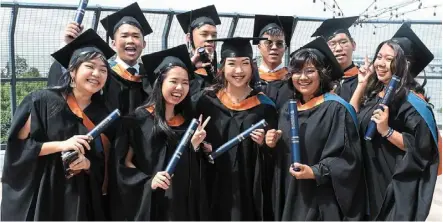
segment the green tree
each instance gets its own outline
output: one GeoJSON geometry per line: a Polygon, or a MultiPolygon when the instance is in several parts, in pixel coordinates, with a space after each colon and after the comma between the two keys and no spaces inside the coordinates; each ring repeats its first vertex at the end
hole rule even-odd
{"type": "MultiPolygon", "coordinates": [[[[15,60],[15,71],[18,77],[22,74],[28,72],[29,68],[29,67],[25,58],[21,57],[18,55],[16,55],[15,60]]],[[[10,63],[9,60],[6,64],[5,68],[6,70],[5,76],[2,75],[3,78],[11,78],[12,74],[10,70],[10,63]]]]}
{"type": "MultiPolygon", "coordinates": [[[[7,139],[8,132],[11,126],[11,86],[9,82],[2,82],[1,85],[0,95],[1,99],[0,106],[0,143],[5,143],[7,139]]],[[[46,81],[41,81],[39,82],[17,82],[16,87],[16,94],[17,106],[22,101],[25,96],[34,91],[44,88],[46,85],[46,81]]],[[[25,58],[16,55],[16,74],[17,78],[36,78],[41,76],[38,69],[34,67],[29,67],[25,58]]],[[[9,61],[1,72],[1,78],[10,78],[11,76],[9,69],[9,61]]]]}

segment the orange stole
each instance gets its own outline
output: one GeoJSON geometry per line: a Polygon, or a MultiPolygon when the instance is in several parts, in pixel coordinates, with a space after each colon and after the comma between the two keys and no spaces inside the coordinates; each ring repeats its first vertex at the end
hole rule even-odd
{"type": "MultiPolygon", "coordinates": [[[[229,97],[224,90],[220,90],[216,95],[217,95],[217,97],[223,105],[232,110],[238,111],[242,111],[250,109],[260,104],[262,104],[261,103],[257,96],[252,96],[248,98],[245,99],[239,103],[236,103],[238,104],[232,102],[229,97]]],[[[263,94],[264,95],[261,91],[259,94],[263,94]]]]}
{"type": "MultiPolygon", "coordinates": [[[[167,120],[167,124],[170,126],[175,127],[181,126],[185,121],[184,117],[181,115],[177,115],[175,116],[169,120],[167,120]]],[[[154,115],[155,106],[150,106],[145,108],[148,112],[154,115]]]]}
{"type": "Polygon", "coordinates": [[[126,80],[134,82],[141,82],[141,75],[139,75],[135,76],[128,72],[128,71],[118,64],[116,64],[116,65],[112,67],[112,70],[116,72],[119,76],[126,80]]]}
{"type": "Polygon", "coordinates": [[[204,68],[200,68],[196,70],[195,69],[195,73],[203,76],[207,76],[208,75],[205,69],[204,68]]]}
{"type": "MultiPolygon", "coordinates": [[[[71,111],[77,116],[83,120],[83,125],[90,131],[95,127],[94,123],[91,121],[81,109],[78,104],[75,98],[71,93],[67,97],[67,103],[71,111]]],[[[107,193],[108,177],[108,162],[109,156],[110,142],[108,138],[104,134],[100,134],[101,141],[102,143],[105,156],[105,172],[104,181],[102,185],[102,193],[105,194],[107,193]]]]}
{"type": "Polygon", "coordinates": [[[283,80],[285,76],[288,72],[288,69],[285,67],[275,72],[266,72],[261,69],[259,69],[259,73],[260,79],[270,82],[270,81],[283,80]]]}
{"type": "Polygon", "coordinates": [[[302,111],[307,110],[319,105],[324,102],[324,95],[320,95],[322,96],[315,97],[308,101],[307,103],[303,104],[302,105],[300,101],[297,101],[297,109],[298,111],[302,111]]]}
{"type": "Polygon", "coordinates": [[[344,78],[347,78],[352,77],[356,75],[358,75],[358,71],[359,71],[357,67],[355,66],[345,72],[344,73],[344,78]]]}

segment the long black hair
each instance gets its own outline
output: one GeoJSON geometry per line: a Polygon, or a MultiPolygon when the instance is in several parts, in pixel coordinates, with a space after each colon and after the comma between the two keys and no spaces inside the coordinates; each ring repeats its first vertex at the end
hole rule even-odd
{"type": "MultiPolygon", "coordinates": [[[[395,54],[394,58],[389,67],[392,74],[400,77],[399,85],[396,91],[391,103],[394,111],[405,100],[410,90],[420,93],[424,95],[425,91],[424,87],[417,82],[410,72],[410,63],[411,63],[405,55],[403,50],[398,43],[392,40],[387,40],[378,45],[372,63],[377,59],[377,55],[383,45],[387,45],[393,49],[395,54]]],[[[369,78],[368,83],[362,103],[365,103],[371,99],[377,96],[385,87],[384,83],[378,80],[375,69],[373,74],[369,78]]]]}
{"type": "MultiPolygon", "coordinates": [[[[59,85],[48,88],[53,90],[68,94],[72,92],[72,88],[69,84],[73,81],[70,72],[76,72],[83,63],[98,58],[105,64],[107,71],[108,77],[111,71],[109,64],[105,57],[102,53],[95,51],[91,51],[89,52],[81,53],[81,54],[72,59],[70,63],[68,68],[62,75],[59,82],[59,85]]],[[[91,100],[94,101],[99,101],[104,102],[104,96],[100,94],[102,92],[98,92],[93,94],[91,100]]],[[[105,81],[104,88],[109,82],[109,77],[105,81]]]]}
{"type": "MultiPolygon", "coordinates": [[[[164,138],[165,135],[168,140],[174,141],[178,137],[167,123],[165,113],[166,111],[165,100],[162,93],[162,85],[168,74],[171,69],[178,66],[170,66],[162,70],[161,69],[158,76],[153,85],[152,93],[149,98],[147,104],[143,105],[138,108],[144,108],[148,107],[155,106],[154,113],[154,122],[153,135],[159,137],[164,138]]],[[[181,114],[185,119],[189,119],[186,117],[190,117],[190,112],[189,107],[191,107],[191,102],[189,90],[188,92],[183,101],[182,101],[174,107],[174,114],[176,115],[181,114]]]]}
{"type": "Polygon", "coordinates": [[[286,78],[287,79],[289,88],[294,92],[293,97],[294,98],[302,102],[303,95],[294,87],[292,80],[292,75],[296,72],[301,71],[306,64],[311,64],[317,69],[319,76],[320,86],[316,92],[315,91],[314,97],[316,97],[331,91],[333,87],[332,81],[330,76],[331,69],[328,64],[326,64],[320,56],[310,49],[301,49],[294,54],[291,58],[288,69],[290,69],[286,78]]]}
{"type": "MultiPolygon", "coordinates": [[[[222,89],[227,87],[227,82],[224,71],[225,67],[226,59],[223,59],[221,63],[221,68],[219,69],[215,78],[215,84],[204,89],[205,92],[211,91],[216,93],[222,89]]],[[[256,84],[259,80],[258,69],[256,64],[250,57],[250,64],[252,69],[251,78],[249,85],[252,89],[257,90],[256,88],[257,84],[256,84]]]]}

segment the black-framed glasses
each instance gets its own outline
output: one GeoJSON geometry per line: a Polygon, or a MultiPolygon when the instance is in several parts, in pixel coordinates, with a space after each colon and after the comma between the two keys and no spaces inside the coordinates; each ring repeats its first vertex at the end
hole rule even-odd
{"type": "Polygon", "coordinates": [[[282,49],[280,48],[285,48],[286,46],[286,45],[285,41],[281,40],[274,41],[270,40],[264,40],[260,43],[262,44],[269,49],[271,49],[274,44],[277,48],[282,49]]]}
{"type": "Polygon", "coordinates": [[[339,46],[343,48],[347,45],[346,44],[350,42],[350,41],[346,39],[341,39],[343,40],[335,41],[328,41],[327,43],[329,47],[331,50],[335,49],[337,45],[341,45],[339,46]]]}
{"type": "Polygon", "coordinates": [[[296,70],[291,73],[295,76],[294,77],[298,79],[299,78],[304,74],[305,76],[309,78],[313,76],[316,72],[317,74],[317,69],[315,68],[306,68],[304,69],[296,70]]]}

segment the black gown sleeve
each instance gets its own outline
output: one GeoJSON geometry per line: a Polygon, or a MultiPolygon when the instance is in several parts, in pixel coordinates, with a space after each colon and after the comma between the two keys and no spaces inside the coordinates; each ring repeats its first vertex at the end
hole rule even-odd
{"type": "MultiPolygon", "coordinates": [[[[355,126],[353,119],[344,106],[337,106],[333,111],[334,113],[329,118],[332,122],[324,148],[319,162],[311,167],[314,173],[317,186],[331,184],[334,189],[337,201],[343,213],[344,218],[352,220],[358,219],[364,211],[364,207],[362,207],[363,200],[358,200],[362,202],[357,204],[355,197],[355,192],[361,192],[362,172],[362,159],[358,131],[355,126]]],[[[365,195],[358,194],[364,197],[365,195]]]]}
{"type": "MultiPolygon", "coordinates": [[[[423,118],[417,113],[409,114],[405,119],[405,131],[401,132],[406,151],[402,159],[397,161],[394,173],[390,184],[386,191],[385,198],[380,211],[376,220],[413,220],[422,221],[426,220],[430,210],[437,176],[438,164],[438,148],[433,139],[431,132],[423,118]]],[[[391,147],[396,149],[398,147],[391,147]]]]}

